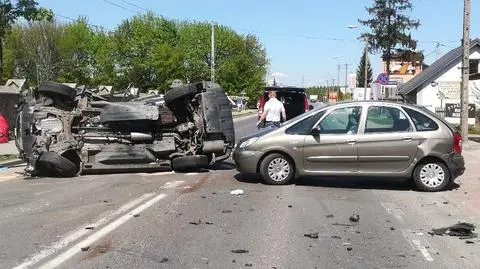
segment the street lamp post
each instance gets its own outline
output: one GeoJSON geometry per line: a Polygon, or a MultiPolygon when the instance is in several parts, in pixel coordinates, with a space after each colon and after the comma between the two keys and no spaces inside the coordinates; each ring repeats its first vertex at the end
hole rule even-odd
{"type": "MultiPolygon", "coordinates": [[[[368,75],[368,69],[367,71],[368,65],[368,42],[367,38],[362,39],[365,43],[364,52],[365,56],[364,67],[364,100],[367,100],[367,93],[368,75]]],[[[348,25],[348,28],[351,29],[357,29],[360,28],[356,25],[348,25]]]]}

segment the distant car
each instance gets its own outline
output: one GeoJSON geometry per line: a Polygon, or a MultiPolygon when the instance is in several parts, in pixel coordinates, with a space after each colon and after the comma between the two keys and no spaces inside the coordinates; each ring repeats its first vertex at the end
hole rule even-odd
{"type": "Polygon", "coordinates": [[[329,175],[348,176],[375,176],[412,178],[418,188],[423,191],[439,191],[444,189],[465,170],[464,159],[462,155],[462,137],[451,125],[428,110],[414,105],[376,101],[354,102],[349,101],[329,105],[321,104],[315,109],[290,120],[277,129],[267,128],[248,136],[241,138],[234,149],[233,156],[238,171],[248,173],[260,173],[266,183],[278,185],[290,183],[296,176],[308,175],[315,176],[329,175]]]}
{"type": "Polygon", "coordinates": [[[261,96],[257,106],[258,108],[258,119],[263,112],[264,106],[269,99],[268,94],[269,90],[273,90],[277,92],[277,99],[283,103],[285,108],[287,120],[291,119],[312,109],[313,109],[313,106],[309,104],[309,100],[305,92],[305,88],[289,87],[274,86],[272,87],[265,87],[264,90],[263,95],[261,96]]]}

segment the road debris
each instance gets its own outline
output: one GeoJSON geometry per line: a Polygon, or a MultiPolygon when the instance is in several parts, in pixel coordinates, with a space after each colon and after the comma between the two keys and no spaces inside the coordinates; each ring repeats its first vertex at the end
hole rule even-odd
{"type": "Polygon", "coordinates": [[[347,247],[347,251],[350,251],[354,248],[351,247],[347,247]]]}
{"type": "Polygon", "coordinates": [[[334,235],[332,236],[331,237],[331,238],[336,239],[341,239],[341,237],[339,236],[334,235]]]}
{"type": "Polygon", "coordinates": [[[231,193],[229,194],[237,196],[239,195],[243,195],[244,193],[245,192],[241,189],[236,189],[229,192],[231,193]]]}
{"type": "Polygon", "coordinates": [[[447,201],[443,201],[443,204],[449,204],[449,202],[447,201]]]}
{"type": "Polygon", "coordinates": [[[200,197],[204,199],[208,197],[204,195],[202,195],[202,196],[200,197]]]}
{"type": "Polygon", "coordinates": [[[450,226],[436,229],[432,229],[432,231],[428,233],[431,235],[446,235],[459,237],[461,239],[470,239],[478,237],[477,233],[473,233],[476,227],[473,224],[462,222],[450,226]]]}
{"type": "Polygon", "coordinates": [[[334,215],[333,214],[329,214],[325,216],[328,218],[334,218],[334,215]]]}
{"type": "Polygon", "coordinates": [[[208,225],[213,225],[213,222],[206,221],[205,224],[208,225]]]}
{"type": "Polygon", "coordinates": [[[163,260],[160,260],[160,263],[165,263],[169,261],[169,259],[164,257],[164,258],[161,259],[163,260]]]}
{"type": "Polygon", "coordinates": [[[230,210],[222,210],[221,213],[232,213],[232,211],[230,210]]]}
{"type": "Polygon", "coordinates": [[[245,249],[237,249],[235,250],[231,250],[232,253],[239,254],[249,253],[249,251],[245,249]]]}
{"type": "Polygon", "coordinates": [[[136,214],[134,214],[133,217],[139,217],[141,215],[138,213],[136,214]]]}
{"type": "Polygon", "coordinates": [[[349,220],[352,222],[359,222],[360,218],[361,217],[357,214],[352,214],[354,215],[350,216],[349,220]]]}
{"type": "Polygon", "coordinates": [[[96,228],[92,226],[89,226],[84,228],[87,230],[93,230],[96,228]]]}
{"type": "Polygon", "coordinates": [[[85,246],[87,247],[81,247],[81,251],[88,251],[90,248],[90,246],[85,246]]]}
{"type": "Polygon", "coordinates": [[[254,265],[252,263],[249,263],[245,264],[245,267],[251,267],[254,265]]]}
{"type": "Polygon", "coordinates": [[[195,225],[199,225],[203,222],[200,220],[196,221],[198,222],[194,221],[190,221],[189,224],[195,225]]]}
{"type": "Polygon", "coordinates": [[[289,209],[290,208],[294,207],[292,205],[288,205],[289,209]]]}
{"type": "Polygon", "coordinates": [[[392,231],[396,230],[395,227],[390,227],[391,232],[392,231]]]}
{"type": "Polygon", "coordinates": [[[304,236],[310,238],[315,239],[319,238],[319,232],[313,232],[315,233],[310,233],[304,234],[304,236]]]}
{"type": "Polygon", "coordinates": [[[468,240],[466,240],[465,243],[468,244],[474,244],[474,241],[468,240]]]}

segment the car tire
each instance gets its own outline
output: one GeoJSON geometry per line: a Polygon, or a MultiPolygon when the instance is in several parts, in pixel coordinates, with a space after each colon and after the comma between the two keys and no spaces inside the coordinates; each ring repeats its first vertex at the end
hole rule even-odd
{"type": "Polygon", "coordinates": [[[417,165],[414,171],[413,176],[413,180],[418,190],[428,192],[433,192],[440,191],[444,189],[449,185],[451,178],[450,172],[445,164],[439,161],[433,160],[426,160],[428,161],[423,161],[417,165]]]}
{"type": "Polygon", "coordinates": [[[260,165],[260,173],[265,183],[272,185],[284,185],[289,183],[294,177],[294,167],[292,161],[283,154],[274,153],[267,156],[263,159],[260,165]],[[275,175],[275,169],[281,169],[283,173],[275,175]]]}
{"type": "Polygon", "coordinates": [[[43,152],[40,156],[37,162],[39,175],[51,176],[70,177],[74,177],[79,172],[79,167],[73,163],[73,162],[62,156],[52,152],[43,152]]]}
{"type": "Polygon", "coordinates": [[[171,164],[172,170],[177,171],[187,171],[195,169],[206,168],[209,166],[209,160],[207,156],[203,155],[191,155],[193,156],[188,156],[178,157],[172,160],[171,164]]]}
{"type": "Polygon", "coordinates": [[[199,92],[199,89],[197,88],[197,84],[187,84],[189,85],[180,86],[172,89],[167,92],[164,97],[165,104],[169,105],[176,102],[178,100],[183,98],[187,96],[193,96],[199,92]]]}
{"type": "Polygon", "coordinates": [[[77,91],[73,88],[56,82],[48,81],[41,83],[41,84],[38,89],[38,92],[43,95],[46,96],[54,98],[59,97],[64,100],[73,101],[77,95],[77,91]]]}

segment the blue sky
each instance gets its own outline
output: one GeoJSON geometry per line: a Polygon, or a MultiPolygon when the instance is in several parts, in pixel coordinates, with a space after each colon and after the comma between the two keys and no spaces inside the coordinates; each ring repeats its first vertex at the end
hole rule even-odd
{"type": "MultiPolygon", "coordinates": [[[[358,25],[358,18],[367,18],[366,6],[371,6],[372,0],[335,0],[331,1],[307,0],[292,1],[288,0],[189,0],[84,0],[80,1],[62,0],[38,0],[39,4],[52,9],[56,14],[72,18],[84,15],[89,19],[89,23],[111,29],[115,28],[122,20],[149,10],[171,19],[183,19],[203,21],[213,21],[229,26],[239,32],[256,34],[266,49],[270,62],[269,73],[276,76],[277,81],[285,84],[301,86],[320,85],[337,78],[337,64],[341,64],[340,81],[344,84],[345,74],[345,63],[349,64],[348,71],[352,72],[357,68],[363,45],[357,38],[362,29],[349,29],[348,25],[358,25]]],[[[459,45],[462,35],[463,0],[411,0],[415,7],[411,16],[420,19],[422,25],[411,34],[419,41],[418,48],[427,55],[426,62],[431,64],[436,58],[435,48],[437,42],[441,42],[440,55],[459,45]]],[[[480,38],[480,1],[473,0],[471,10],[471,38],[480,38]]],[[[378,56],[372,54],[371,61],[375,73],[380,72],[381,64],[378,56]]],[[[69,20],[59,16],[58,20],[69,20]]]]}

